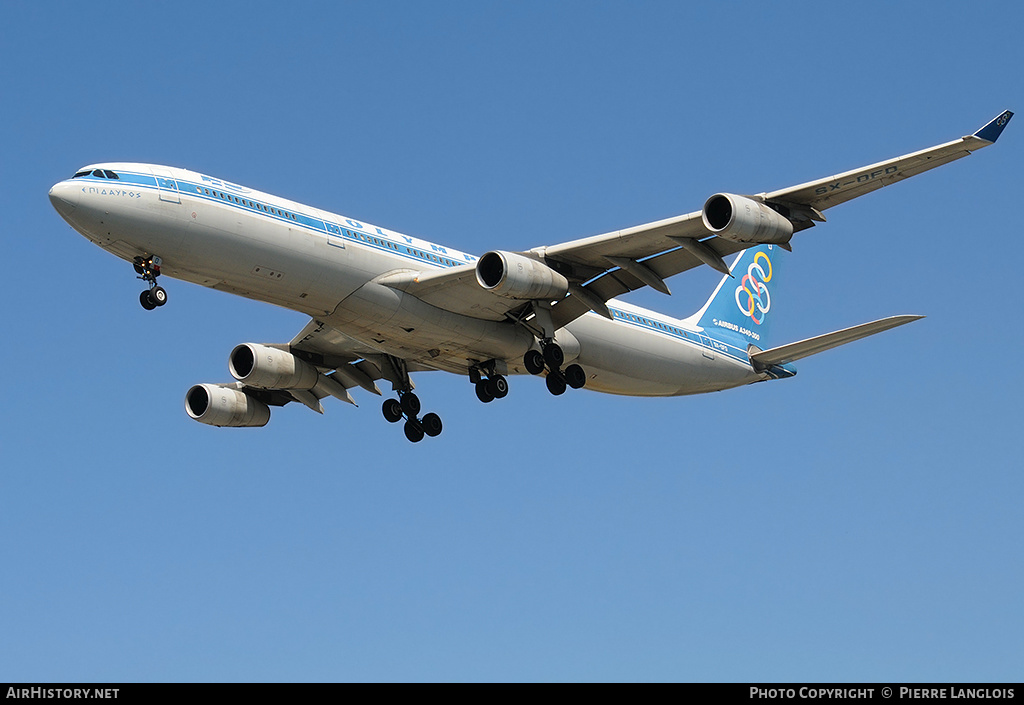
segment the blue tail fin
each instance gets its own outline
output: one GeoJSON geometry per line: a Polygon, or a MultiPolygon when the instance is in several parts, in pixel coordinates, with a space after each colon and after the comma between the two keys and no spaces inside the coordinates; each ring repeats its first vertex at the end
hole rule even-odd
{"type": "Polygon", "coordinates": [[[730,268],[732,276],[725,276],[703,307],[687,321],[695,323],[714,337],[731,338],[744,347],[751,344],[763,349],[770,347],[769,329],[776,312],[775,292],[777,287],[780,261],[786,257],[781,247],[770,245],[761,245],[745,250],[735,259],[730,268]]]}

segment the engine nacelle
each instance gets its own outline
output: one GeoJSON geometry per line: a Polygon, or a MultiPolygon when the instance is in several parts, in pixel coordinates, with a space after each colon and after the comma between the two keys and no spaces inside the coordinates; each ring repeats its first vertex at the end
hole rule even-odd
{"type": "Polygon", "coordinates": [[[198,384],[190,388],[186,395],[185,404],[186,411],[191,418],[205,424],[221,427],[261,427],[267,424],[270,418],[270,410],[267,405],[247,395],[240,390],[213,384],[198,384]]]}
{"type": "Polygon", "coordinates": [[[569,282],[565,277],[539,261],[518,254],[500,251],[491,251],[482,256],[476,265],[476,274],[478,282],[483,288],[505,297],[515,299],[547,299],[554,300],[563,298],[568,291],[569,282]]]}
{"type": "Polygon", "coordinates": [[[706,227],[718,236],[731,241],[745,243],[784,244],[790,241],[794,230],[792,222],[765,204],[737,195],[720,193],[709,198],[703,206],[702,219],[706,227]]]}
{"type": "Polygon", "coordinates": [[[288,352],[260,344],[246,343],[235,347],[229,357],[229,369],[232,376],[247,386],[264,389],[312,389],[317,383],[320,375],[317,369],[288,352]]]}

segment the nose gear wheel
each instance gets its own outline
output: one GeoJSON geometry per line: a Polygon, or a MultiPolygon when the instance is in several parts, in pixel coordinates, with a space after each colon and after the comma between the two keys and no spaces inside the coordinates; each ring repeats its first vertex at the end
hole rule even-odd
{"type": "Polygon", "coordinates": [[[168,296],[166,290],[157,284],[157,278],[160,274],[161,259],[156,256],[145,258],[138,256],[133,259],[133,265],[139,279],[148,283],[149,288],[140,293],[140,304],[148,311],[167,304],[168,296]]]}

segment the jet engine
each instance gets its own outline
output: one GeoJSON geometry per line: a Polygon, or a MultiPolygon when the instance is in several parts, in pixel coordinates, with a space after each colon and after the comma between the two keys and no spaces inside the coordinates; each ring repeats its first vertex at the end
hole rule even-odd
{"type": "Polygon", "coordinates": [[[235,346],[229,357],[229,369],[232,376],[247,386],[264,389],[312,389],[318,382],[320,375],[317,369],[301,360],[289,352],[259,344],[247,343],[235,346]]]}
{"type": "Polygon", "coordinates": [[[566,278],[541,262],[518,254],[500,251],[491,251],[483,255],[478,262],[476,268],[477,281],[483,288],[505,297],[515,299],[562,299],[567,292],[569,284],[566,278]]]}
{"type": "Polygon", "coordinates": [[[205,424],[222,427],[261,427],[266,425],[270,418],[270,410],[267,405],[247,395],[241,391],[230,387],[211,384],[197,384],[190,388],[186,395],[185,404],[186,411],[191,418],[205,424]]]}
{"type": "Polygon", "coordinates": [[[790,240],[794,231],[792,222],[785,217],[765,204],[748,198],[731,194],[720,193],[709,198],[704,205],[702,212],[702,219],[706,227],[718,236],[731,241],[743,243],[786,244],[790,240]]]}

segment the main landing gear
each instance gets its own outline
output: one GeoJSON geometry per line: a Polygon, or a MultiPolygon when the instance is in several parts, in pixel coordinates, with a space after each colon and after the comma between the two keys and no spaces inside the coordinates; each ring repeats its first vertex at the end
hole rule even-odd
{"type": "Polygon", "coordinates": [[[140,256],[136,256],[133,263],[138,278],[148,283],[149,288],[140,293],[140,303],[144,309],[151,310],[166,304],[168,296],[165,290],[155,282],[160,273],[161,258],[154,256],[145,259],[140,256]]]}
{"type": "Polygon", "coordinates": [[[418,418],[421,407],[418,397],[411,391],[399,391],[399,399],[388,399],[383,402],[382,411],[386,420],[391,423],[397,423],[405,417],[404,432],[408,440],[414,443],[418,442],[426,436],[435,437],[442,432],[442,423],[440,417],[435,413],[427,413],[422,418],[418,418]]]}
{"type": "Polygon", "coordinates": [[[578,389],[584,387],[586,382],[586,374],[581,366],[574,363],[562,370],[561,366],[564,361],[564,354],[560,346],[551,340],[541,342],[542,350],[530,349],[524,356],[524,365],[529,373],[535,375],[543,374],[547,369],[546,385],[550,393],[557,396],[563,394],[567,387],[578,389]]]}
{"type": "Polygon", "coordinates": [[[475,388],[476,395],[481,402],[488,403],[494,400],[506,397],[509,391],[509,385],[505,376],[499,372],[499,363],[504,372],[504,364],[494,360],[474,363],[469,368],[469,377],[475,388]]]}

